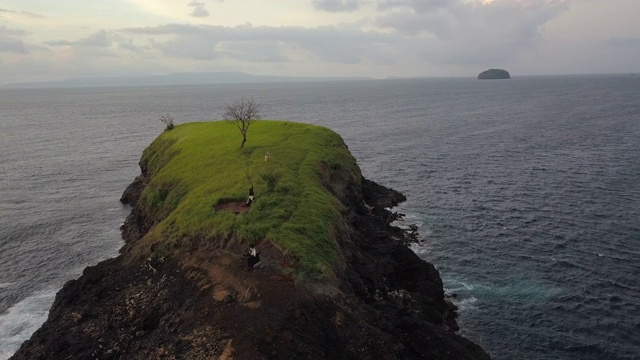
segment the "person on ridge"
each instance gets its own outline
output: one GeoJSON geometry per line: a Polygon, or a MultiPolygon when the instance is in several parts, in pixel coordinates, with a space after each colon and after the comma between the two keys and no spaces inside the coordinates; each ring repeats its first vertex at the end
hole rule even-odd
{"type": "Polygon", "coordinates": [[[249,195],[248,199],[245,204],[247,206],[249,206],[255,201],[254,196],[254,191],[253,186],[251,186],[249,191],[249,195]]]}
{"type": "Polygon", "coordinates": [[[257,268],[261,266],[260,254],[261,253],[257,252],[256,246],[254,246],[249,248],[249,254],[247,258],[247,266],[249,270],[255,268],[257,268]]]}

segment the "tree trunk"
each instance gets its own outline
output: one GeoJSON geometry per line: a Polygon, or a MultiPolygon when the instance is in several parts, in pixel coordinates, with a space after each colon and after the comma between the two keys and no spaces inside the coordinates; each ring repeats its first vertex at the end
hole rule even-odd
{"type": "Polygon", "coordinates": [[[243,140],[241,144],[241,148],[243,148],[245,144],[246,140],[246,136],[243,136],[243,140]]]}

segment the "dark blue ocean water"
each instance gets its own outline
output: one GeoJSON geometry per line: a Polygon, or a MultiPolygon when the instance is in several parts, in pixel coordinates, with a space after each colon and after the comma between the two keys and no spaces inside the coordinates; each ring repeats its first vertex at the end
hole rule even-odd
{"type": "Polygon", "coordinates": [[[0,359],[6,359],[44,320],[55,293],[65,281],[78,276],[84,267],[116,254],[121,243],[118,227],[130,210],[118,204],[119,195],[139,172],[137,164],[143,149],[163,130],[160,114],[172,114],[178,123],[221,118],[224,105],[237,97],[250,96],[262,103],[265,117],[318,124],[332,128],[343,136],[367,177],[406,193],[409,200],[398,209],[407,214],[405,222],[417,224],[425,241],[413,250],[437,266],[450,293],[455,293],[460,312],[461,333],[481,344],[496,359],[640,359],[640,104],[640,78],[631,76],[513,78],[509,81],[481,81],[467,79],[402,80],[281,84],[86,89],[0,90],[0,359]]]}

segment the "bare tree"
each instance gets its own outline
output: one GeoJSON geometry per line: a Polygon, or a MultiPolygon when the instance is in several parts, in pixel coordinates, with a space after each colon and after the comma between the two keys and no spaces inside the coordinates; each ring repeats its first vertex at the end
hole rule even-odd
{"type": "Polygon", "coordinates": [[[174,127],[174,117],[168,114],[163,114],[165,115],[161,115],[160,119],[166,126],[165,130],[172,130],[174,127]]]}
{"type": "Polygon", "coordinates": [[[261,104],[255,102],[252,98],[248,99],[244,97],[241,99],[237,99],[231,104],[225,106],[225,110],[224,119],[238,127],[242,135],[243,139],[240,147],[243,148],[247,139],[247,133],[250,125],[254,122],[261,119],[261,115],[259,113],[261,104]]]}

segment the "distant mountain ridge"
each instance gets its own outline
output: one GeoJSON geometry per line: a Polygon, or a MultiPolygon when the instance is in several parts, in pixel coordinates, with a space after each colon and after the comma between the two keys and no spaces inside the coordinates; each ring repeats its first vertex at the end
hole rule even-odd
{"type": "Polygon", "coordinates": [[[94,87],[127,86],[153,86],[186,85],[232,84],[283,82],[325,81],[348,80],[361,80],[372,79],[368,77],[306,77],[284,76],[256,75],[243,72],[186,72],[184,73],[172,73],[163,75],[117,76],[74,77],[58,81],[40,82],[23,82],[11,83],[4,85],[0,85],[0,88],[48,88],[71,87],[94,87]]]}

